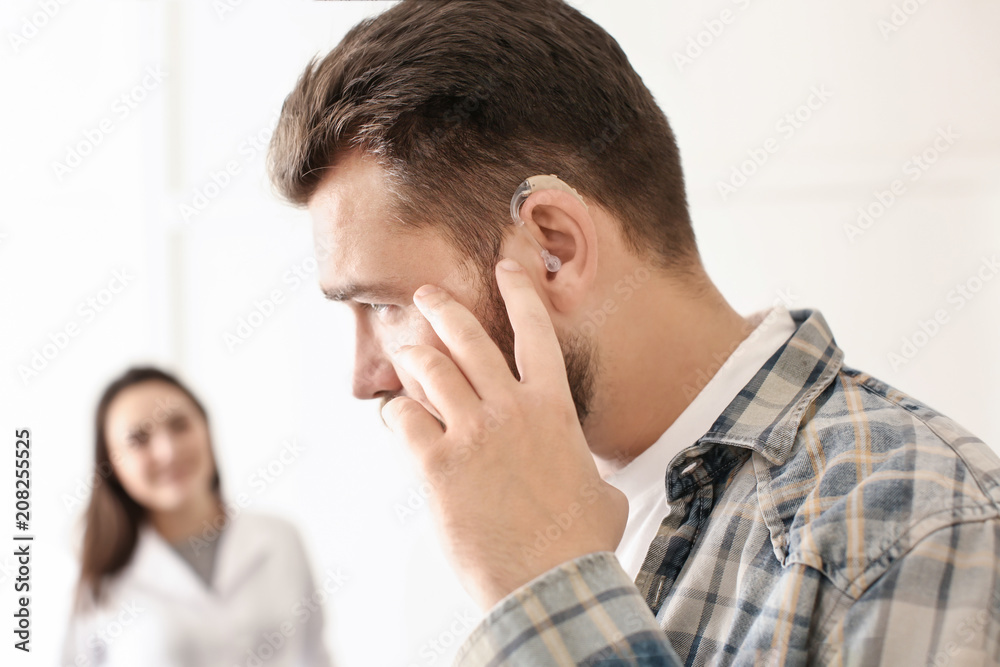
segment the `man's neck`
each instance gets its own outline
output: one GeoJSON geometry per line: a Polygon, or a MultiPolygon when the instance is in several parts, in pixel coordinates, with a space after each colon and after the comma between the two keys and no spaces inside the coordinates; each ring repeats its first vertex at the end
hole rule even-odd
{"type": "Polygon", "coordinates": [[[602,368],[593,409],[583,427],[601,475],[605,477],[618,470],[645,451],[674,423],[730,355],[752,331],[752,323],[734,311],[710,282],[697,298],[674,285],[652,285],[636,292],[601,342],[602,368]]]}

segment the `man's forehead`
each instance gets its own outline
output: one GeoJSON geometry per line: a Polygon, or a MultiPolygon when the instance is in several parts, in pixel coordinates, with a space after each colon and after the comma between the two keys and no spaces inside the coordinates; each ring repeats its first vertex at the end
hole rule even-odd
{"type": "Polygon", "coordinates": [[[370,158],[358,156],[352,153],[328,170],[307,205],[313,222],[314,241],[319,249],[329,246],[341,246],[346,253],[354,250],[369,251],[371,246],[380,246],[392,237],[406,237],[417,236],[433,231],[408,224],[399,218],[394,208],[395,198],[387,184],[384,170],[370,158]]]}
{"type": "Polygon", "coordinates": [[[413,225],[397,218],[392,208],[393,198],[384,171],[372,158],[351,153],[325,176],[308,205],[312,217],[315,248],[320,267],[320,287],[326,297],[337,302],[359,297],[369,301],[409,299],[416,287],[426,282],[455,286],[465,283],[471,275],[467,261],[461,261],[461,254],[435,225],[413,225]]]}
{"type": "Polygon", "coordinates": [[[432,283],[447,289],[457,296],[468,288],[474,276],[474,269],[470,261],[458,261],[456,250],[441,238],[425,238],[420,241],[396,243],[392,242],[376,247],[370,252],[336,252],[328,254],[318,262],[320,288],[327,299],[338,302],[353,300],[377,303],[405,303],[410,301],[416,288],[426,283],[432,283]]]}
{"type": "Polygon", "coordinates": [[[372,158],[353,152],[345,155],[333,166],[327,168],[308,203],[308,207],[313,216],[336,213],[345,218],[362,213],[387,214],[391,206],[390,189],[387,185],[389,179],[384,169],[372,158]]]}

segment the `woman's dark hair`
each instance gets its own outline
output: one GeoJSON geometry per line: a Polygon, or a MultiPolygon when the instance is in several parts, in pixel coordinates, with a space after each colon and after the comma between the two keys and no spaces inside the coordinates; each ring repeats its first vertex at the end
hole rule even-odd
{"type": "MultiPolygon", "coordinates": [[[[105,577],[116,574],[128,564],[135,550],[141,523],[145,520],[147,511],[128,494],[118,479],[109,453],[106,425],[110,405],[123,390],[142,383],[156,381],[172,385],[188,396],[208,425],[208,415],[203,405],[192,392],[173,375],[158,368],[148,366],[130,368],[108,385],[98,403],[95,418],[95,466],[91,497],[85,513],[85,529],[83,538],[82,563],[77,599],[79,605],[85,595],[95,603],[102,599],[102,584],[105,577]]],[[[221,483],[216,465],[211,487],[218,495],[221,491],[221,483]]]]}

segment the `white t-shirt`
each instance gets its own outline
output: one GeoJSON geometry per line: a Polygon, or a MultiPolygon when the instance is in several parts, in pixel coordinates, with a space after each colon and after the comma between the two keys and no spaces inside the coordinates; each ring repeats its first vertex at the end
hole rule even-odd
{"type": "Polygon", "coordinates": [[[657,530],[668,513],[665,483],[666,470],[673,457],[704,435],[730,403],[767,361],[794,333],[795,325],[786,307],[779,305],[769,310],[756,313],[748,318],[758,324],[745,340],[736,348],[693,400],[653,445],[621,469],[605,477],[606,481],[625,493],[629,502],[629,514],[625,532],[615,553],[623,568],[634,581],[638,574],[657,530]]]}

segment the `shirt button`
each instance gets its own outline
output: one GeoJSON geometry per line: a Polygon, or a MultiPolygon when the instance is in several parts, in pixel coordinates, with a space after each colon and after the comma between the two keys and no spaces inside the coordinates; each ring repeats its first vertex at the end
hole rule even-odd
{"type": "Polygon", "coordinates": [[[690,473],[696,469],[701,465],[701,459],[696,459],[690,463],[681,471],[681,475],[686,475],[690,473]]]}

